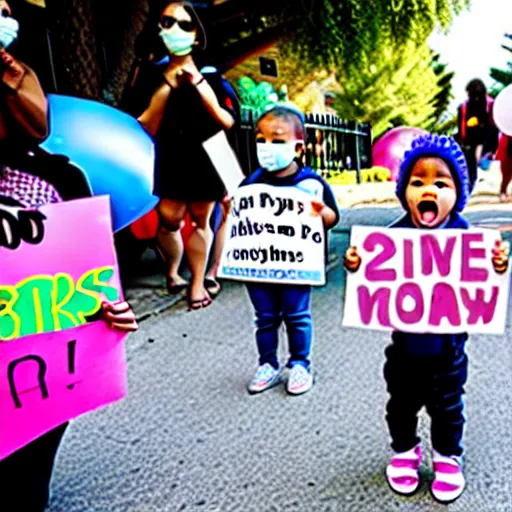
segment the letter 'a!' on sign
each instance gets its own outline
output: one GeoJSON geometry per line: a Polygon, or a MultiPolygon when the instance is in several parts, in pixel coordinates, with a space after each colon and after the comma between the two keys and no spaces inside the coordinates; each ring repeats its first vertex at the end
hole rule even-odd
{"type": "Polygon", "coordinates": [[[0,297],[0,459],[4,458],[46,432],[79,415],[122,398],[126,393],[126,365],[123,340],[126,335],[110,328],[103,320],[88,322],[99,314],[103,297],[114,301],[122,296],[113,242],[109,198],[104,196],[44,206],[34,211],[0,205],[0,217],[5,220],[0,225],[0,297]]]}
{"type": "Polygon", "coordinates": [[[352,229],[351,245],[357,247],[362,260],[360,268],[355,273],[348,273],[343,322],[345,326],[416,333],[451,333],[474,332],[494,334],[503,334],[505,329],[509,291],[510,271],[497,275],[492,264],[492,250],[496,241],[501,239],[499,232],[491,230],[449,230],[387,229],[357,226],[352,229]]]}

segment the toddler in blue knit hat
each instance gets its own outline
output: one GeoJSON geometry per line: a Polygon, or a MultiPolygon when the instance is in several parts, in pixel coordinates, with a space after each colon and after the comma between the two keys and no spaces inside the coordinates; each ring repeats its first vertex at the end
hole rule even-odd
{"type": "MultiPolygon", "coordinates": [[[[386,418],[391,437],[394,454],[386,470],[386,477],[391,489],[400,494],[411,495],[418,489],[420,481],[418,472],[422,457],[420,440],[417,435],[417,414],[424,405],[431,418],[431,436],[433,451],[434,478],[431,489],[434,498],[443,503],[451,502],[461,495],[465,487],[462,440],[464,423],[462,394],[467,375],[468,359],[464,348],[468,334],[414,334],[395,331],[392,335],[392,344],[387,347],[384,374],[389,395],[386,418]]],[[[464,153],[454,140],[445,136],[425,135],[414,140],[401,165],[396,192],[406,214],[390,227],[420,229],[469,229],[469,223],[460,213],[465,207],[469,194],[469,176],[464,153]]],[[[498,242],[492,250],[492,261],[496,272],[503,273],[508,269],[509,247],[506,242],[498,242]]],[[[362,262],[356,247],[350,247],[345,254],[345,268],[356,272],[362,262]]]]}

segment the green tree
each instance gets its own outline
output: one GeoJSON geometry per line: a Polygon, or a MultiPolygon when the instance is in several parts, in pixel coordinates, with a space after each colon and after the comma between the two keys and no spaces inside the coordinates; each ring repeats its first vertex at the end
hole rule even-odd
{"type": "Polygon", "coordinates": [[[303,62],[315,66],[323,66],[331,68],[358,66],[361,58],[370,52],[379,54],[390,43],[400,46],[412,40],[417,46],[425,42],[437,24],[447,30],[455,14],[468,7],[471,0],[372,0],[303,0],[299,3],[295,0],[283,1],[283,17],[292,18],[288,32],[289,42],[289,50],[298,55],[303,62]]]}
{"type": "Polygon", "coordinates": [[[335,101],[335,107],[341,117],[371,123],[376,137],[393,126],[405,125],[421,127],[428,127],[436,111],[433,101],[428,101],[439,93],[438,77],[431,65],[431,51],[425,43],[418,46],[413,40],[401,45],[387,44],[379,54],[361,54],[358,72],[338,70],[337,79],[341,89],[335,101]]]}
{"type": "MultiPolygon", "coordinates": [[[[490,76],[494,79],[496,83],[492,90],[493,93],[496,94],[504,87],[512,83],[512,61],[509,61],[506,69],[502,69],[496,68],[491,68],[490,72],[490,76]]],[[[512,47],[508,46],[505,44],[501,47],[512,54],[512,47]]],[[[512,41],[512,34],[505,34],[506,38],[512,41]]]]}
{"type": "Polygon", "coordinates": [[[439,90],[432,100],[432,106],[435,108],[430,123],[428,127],[429,131],[437,131],[445,122],[444,117],[452,99],[453,99],[452,88],[453,90],[452,83],[455,73],[447,71],[447,65],[440,62],[440,55],[434,53],[431,64],[432,68],[437,78],[437,83],[439,90]]]}

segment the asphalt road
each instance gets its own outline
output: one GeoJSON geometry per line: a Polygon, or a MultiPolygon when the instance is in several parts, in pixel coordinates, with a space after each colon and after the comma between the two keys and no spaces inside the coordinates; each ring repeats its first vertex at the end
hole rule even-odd
{"type": "MultiPolygon", "coordinates": [[[[435,504],[428,491],[430,449],[427,417],[421,414],[421,433],[427,449],[422,489],[412,498],[397,497],[389,490],[383,474],[390,454],[384,416],[386,393],[382,375],[383,351],[390,337],[385,333],[342,328],[341,317],[344,289],[344,272],[338,264],[330,273],[328,286],[314,291],[313,304],[315,335],[313,361],[316,380],[313,388],[306,396],[290,397],[281,386],[252,397],[244,389],[258,364],[253,332],[252,311],[243,286],[226,282],[222,293],[210,308],[199,312],[186,312],[182,303],[142,322],[139,332],[131,336],[126,344],[129,364],[129,395],[123,401],[75,420],[65,437],[56,467],[50,512],[175,512],[180,511],[237,512],[382,512],[409,511],[512,512],[512,358],[510,318],[505,336],[472,336],[469,343],[470,369],[466,400],[467,427],[465,437],[467,490],[457,502],[447,507],[435,504]]],[[[354,223],[387,224],[394,212],[380,208],[347,213],[354,223]]],[[[339,232],[332,237],[332,250],[341,255],[348,242],[348,233],[339,232]]],[[[286,354],[286,344],[281,345],[282,360],[286,354]]]]}

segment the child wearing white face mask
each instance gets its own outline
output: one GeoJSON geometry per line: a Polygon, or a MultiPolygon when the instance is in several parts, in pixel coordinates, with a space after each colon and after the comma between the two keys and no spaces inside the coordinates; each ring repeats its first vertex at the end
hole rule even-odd
{"type": "MultiPolygon", "coordinates": [[[[310,305],[311,287],[307,285],[248,283],[247,289],[256,314],[256,338],[259,355],[259,367],[248,387],[249,393],[258,393],[278,384],[281,380],[281,369],[278,359],[278,331],[282,320],[286,324],[288,336],[290,357],[287,365],[289,372],[286,389],[289,394],[297,395],[307,392],[313,384],[310,356],[313,336],[310,305]]],[[[257,156],[261,166],[240,185],[263,184],[279,187],[295,187],[311,195],[313,210],[322,218],[326,230],[332,227],[339,221],[339,214],[334,196],[328,184],[312,170],[304,166],[295,158],[297,145],[303,143],[304,137],[303,114],[294,108],[283,106],[276,106],[263,114],[258,120],[256,130],[257,156]]]]}

